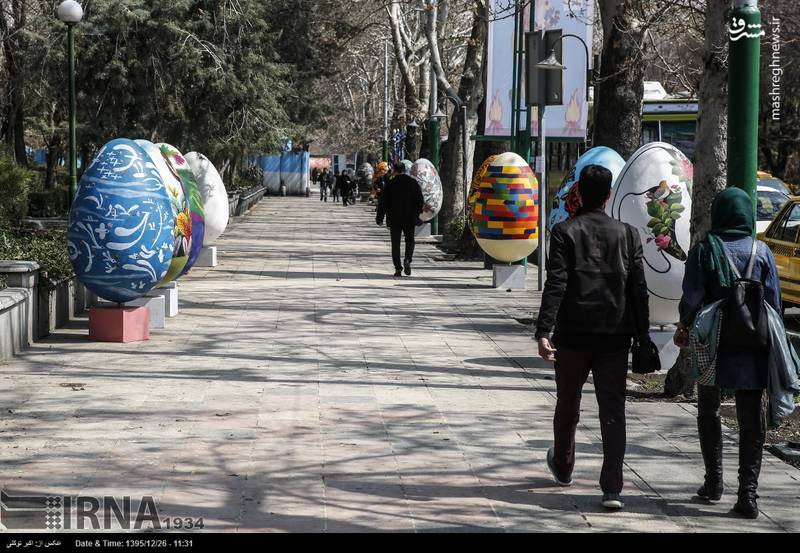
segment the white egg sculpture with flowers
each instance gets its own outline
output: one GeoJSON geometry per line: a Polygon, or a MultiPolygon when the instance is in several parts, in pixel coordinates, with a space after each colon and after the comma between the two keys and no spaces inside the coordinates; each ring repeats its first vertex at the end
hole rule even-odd
{"type": "Polygon", "coordinates": [[[674,146],[666,143],[657,142],[645,145],[633,154],[620,173],[607,208],[608,214],[613,218],[632,225],[637,230],[643,246],[644,266],[650,300],[650,320],[652,325],[665,325],[674,324],[679,320],[678,307],[682,294],[682,284],[687,256],[690,245],[690,225],[693,166],[683,153],[674,146]]]}

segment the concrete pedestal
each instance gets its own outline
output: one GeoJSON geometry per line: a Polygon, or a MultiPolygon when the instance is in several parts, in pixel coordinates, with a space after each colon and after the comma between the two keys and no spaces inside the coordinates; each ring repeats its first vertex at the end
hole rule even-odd
{"type": "Polygon", "coordinates": [[[153,297],[149,296],[145,296],[126,303],[125,307],[145,307],[149,309],[149,321],[150,329],[162,329],[166,328],[166,319],[165,296],[159,296],[153,297]]]}
{"type": "Polygon", "coordinates": [[[420,238],[425,238],[431,236],[431,226],[430,222],[426,222],[423,225],[415,227],[415,237],[420,238]]]}
{"type": "Polygon", "coordinates": [[[163,297],[165,304],[165,313],[166,317],[171,318],[177,316],[179,311],[179,290],[177,281],[173,281],[163,287],[151,290],[146,296],[149,297],[163,297]]]}
{"type": "Polygon", "coordinates": [[[217,250],[216,246],[205,246],[201,249],[195,264],[196,267],[216,267],[218,263],[217,262],[217,250]]]}
{"type": "Polygon", "coordinates": [[[522,265],[507,265],[495,264],[493,267],[493,287],[497,289],[526,290],[526,267],[522,265]]]}
{"type": "Polygon", "coordinates": [[[147,307],[125,307],[110,306],[106,307],[92,307],[89,311],[89,338],[95,341],[125,343],[149,340],[149,311],[147,307]]]}

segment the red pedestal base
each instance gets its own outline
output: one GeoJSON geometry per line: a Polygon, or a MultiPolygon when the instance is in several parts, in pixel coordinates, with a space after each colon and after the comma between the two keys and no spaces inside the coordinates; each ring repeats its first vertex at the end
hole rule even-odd
{"type": "Polygon", "coordinates": [[[149,311],[147,307],[92,307],[89,312],[89,338],[95,341],[124,343],[149,340],[149,311]]]}

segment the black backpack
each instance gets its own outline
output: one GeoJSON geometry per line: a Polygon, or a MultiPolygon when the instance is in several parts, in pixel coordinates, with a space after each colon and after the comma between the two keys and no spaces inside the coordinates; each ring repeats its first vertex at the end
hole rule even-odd
{"type": "Polygon", "coordinates": [[[745,276],[741,275],[727,251],[726,256],[736,279],[729,289],[722,305],[722,316],[719,346],[728,351],[764,351],[768,349],[769,343],[769,331],[767,311],[764,299],[764,288],[762,282],[751,279],[756,259],[758,241],[754,239],[750,257],[745,276]]]}

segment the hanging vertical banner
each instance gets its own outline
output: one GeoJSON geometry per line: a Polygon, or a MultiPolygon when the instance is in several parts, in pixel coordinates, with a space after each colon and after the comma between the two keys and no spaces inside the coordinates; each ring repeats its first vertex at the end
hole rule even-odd
{"type": "MultiPolygon", "coordinates": [[[[515,3],[508,0],[491,0],[490,20],[488,34],[486,105],[484,134],[491,136],[510,136],[512,127],[512,101],[513,93],[515,4],[527,7],[529,3],[521,1],[515,3]]],[[[588,108],[586,97],[586,85],[587,65],[586,53],[579,41],[572,37],[565,37],[563,44],[563,64],[566,68],[563,82],[564,106],[548,106],[546,113],[548,138],[585,138],[587,130],[588,108]]],[[[573,34],[582,38],[588,46],[590,64],[592,57],[594,10],[594,0],[536,0],[534,6],[534,31],[561,29],[564,35],[573,34]]],[[[522,32],[529,31],[530,25],[526,8],[522,32]]],[[[537,122],[534,115],[531,130],[533,136],[538,136],[537,122]]],[[[524,86],[521,86],[521,106],[525,105],[524,86]]],[[[524,84],[524,73],[519,81],[524,84]]]]}
{"type": "MultiPolygon", "coordinates": [[[[506,0],[491,0],[490,19],[488,33],[487,77],[485,127],[484,135],[497,136],[511,136],[514,60],[514,36],[515,14],[514,2],[506,0]]],[[[525,29],[530,25],[526,16],[525,29]]],[[[518,3],[522,5],[527,5],[526,1],[518,3]]]]}
{"type": "MultiPolygon", "coordinates": [[[[564,35],[578,35],[588,46],[588,61],[586,51],[576,38],[569,36],[563,37],[562,48],[563,56],[562,63],[566,68],[563,77],[563,93],[564,103],[560,106],[548,106],[545,113],[548,138],[574,138],[585,139],[587,133],[588,115],[588,103],[586,99],[586,90],[587,68],[591,66],[592,56],[594,12],[594,0],[536,0],[534,16],[534,31],[539,32],[555,29],[560,29],[564,35]]],[[[537,121],[535,117],[532,124],[533,135],[538,136],[537,121]]]]}

